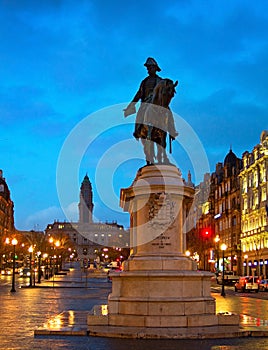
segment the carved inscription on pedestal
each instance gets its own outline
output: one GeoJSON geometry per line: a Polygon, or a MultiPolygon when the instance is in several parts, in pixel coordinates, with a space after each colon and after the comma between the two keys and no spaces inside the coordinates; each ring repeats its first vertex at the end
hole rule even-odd
{"type": "Polygon", "coordinates": [[[159,236],[153,241],[152,246],[158,246],[160,248],[166,248],[164,247],[169,246],[171,245],[170,240],[170,236],[164,235],[165,234],[160,234],[160,236],[159,236]]]}

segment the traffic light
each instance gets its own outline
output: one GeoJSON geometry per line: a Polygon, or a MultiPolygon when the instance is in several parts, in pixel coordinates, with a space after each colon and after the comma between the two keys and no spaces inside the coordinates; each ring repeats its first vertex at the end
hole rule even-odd
{"type": "Polygon", "coordinates": [[[204,239],[208,239],[212,236],[211,235],[212,232],[210,227],[206,227],[202,229],[202,236],[204,239]]]}

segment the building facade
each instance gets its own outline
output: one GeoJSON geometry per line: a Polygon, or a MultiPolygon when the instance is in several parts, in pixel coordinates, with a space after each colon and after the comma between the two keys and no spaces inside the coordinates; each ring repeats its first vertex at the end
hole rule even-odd
{"type": "MultiPolygon", "coordinates": [[[[197,241],[194,246],[200,249],[198,253],[203,261],[199,267],[213,271],[213,266],[222,269],[223,265],[221,246],[224,242],[226,246],[224,265],[226,270],[233,271],[239,275],[255,275],[268,277],[268,157],[268,131],[262,131],[260,138],[260,143],[255,146],[252,152],[244,152],[241,160],[230,150],[222,163],[217,164],[214,172],[210,175],[206,174],[202,183],[196,187],[195,210],[195,237],[197,241]]],[[[193,235],[189,243],[194,245],[193,235]]]]}
{"type": "Polygon", "coordinates": [[[234,271],[239,274],[241,273],[241,260],[240,237],[241,227],[240,198],[239,173],[241,169],[241,160],[230,150],[226,156],[223,163],[217,163],[215,170],[212,174],[205,174],[204,179],[196,188],[195,203],[194,209],[195,215],[195,233],[197,254],[199,257],[199,268],[212,271],[218,270],[222,270],[223,263],[221,245],[226,243],[224,266],[227,270],[234,271]]]}
{"type": "MultiPolygon", "coordinates": [[[[214,234],[215,250],[218,261],[222,255],[221,245],[226,244],[225,259],[224,264],[226,269],[241,275],[241,249],[240,244],[241,222],[240,197],[240,188],[239,175],[242,165],[241,159],[236,156],[231,149],[226,156],[223,163],[217,163],[215,171],[211,176],[211,190],[212,194],[211,199],[213,201],[214,229],[214,234]]],[[[222,265],[218,267],[222,270],[222,265]]]]}
{"type": "Polygon", "coordinates": [[[92,185],[87,175],[83,179],[80,189],[80,201],[78,205],[79,211],[79,222],[64,222],[54,221],[54,223],[48,225],[45,231],[49,235],[53,237],[64,237],[68,236],[71,242],[73,243],[77,258],[82,259],[94,260],[99,256],[103,254],[103,248],[107,251],[118,248],[119,249],[129,248],[129,231],[125,230],[124,227],[116,222],[94,223],[92,219],[94,206],[93,201],[92,185]]]}
{"type": "Polygon", "coordinates": [[[213,222],[213,217],[211,209],[210,192],[210,174],[206,173],[204,176],[203,181],[195,187],[195,195],[193,204],[190,212],[191,218],[192,223],[193,221],[193,227],[191,231],[187,232],[187,246],[193,257],[197,262],[200,269],[206,270],[210,270],[211,252],[213,250],[212,237],[211,233],[213,222]]]}
{"type": "Polygon", "coordinates": [[[241,221],[241,245],[244,270],[244,274],[252,274],[268,276],[268,184],[267,180],[268,176],[268,131],[263,131],[260,138],[260,143],[255,146],[252,152],[244,152],[242,158],[242,170],[239,174],[241,190],[241,202],[242,206],[241,221]]]}
{"type": "Polygon", "coordinates": [[[14,232],[14,204],[12,200],[11,201],[10,191],[7,184],[5,179],[3,176],[3,172],[4,171],[0,170],[0,237],[4,239],[8,236],[14,232]]]}

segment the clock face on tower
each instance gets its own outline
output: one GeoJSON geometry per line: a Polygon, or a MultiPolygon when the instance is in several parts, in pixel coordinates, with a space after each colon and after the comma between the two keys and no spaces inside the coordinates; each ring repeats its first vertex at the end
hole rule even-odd
{"type": "Polygon", "coordinates": [[[0,186],[0,192],[4,192],[4,185],[2,183],[0,186]]]}

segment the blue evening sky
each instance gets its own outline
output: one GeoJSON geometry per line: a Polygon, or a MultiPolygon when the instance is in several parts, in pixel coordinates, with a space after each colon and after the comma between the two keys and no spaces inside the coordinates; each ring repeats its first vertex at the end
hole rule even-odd
{"type": "Polygon", "coordinates": [[[126,1],[120,0],[0,0],[1,75],[0,90],[1,152],[0,165],[10,189],[15,208],[15,227],[22,230],[43,229],[55,220],[77,220],[77,208],[80,184],[87,172],[93,186],[95,221],[115,220],[128,226],[128,214],[123,214],[119,206],[119,189],[130,185],[138,168],[144,165],[142,147],[132,136],[134,115],[124,119],[122,109],[134,96],[142,79],[147,75],[144,63],[147,57],[154,57],[161,68],[160,76],[180,81],[176,95],[171,104],[171,108],[178,116],[175,120],[180,135],[173,144],[173,156],[185,178],[190,169],[195,183],[202,180],[202,171],[213,171],[217,162],[222,162],[230,147],[240,158],[245,150],[251,150],[257,144],[262,130],[267,129],[268,101],[268,3],[264,0],[205,0],[126,1]]]}

